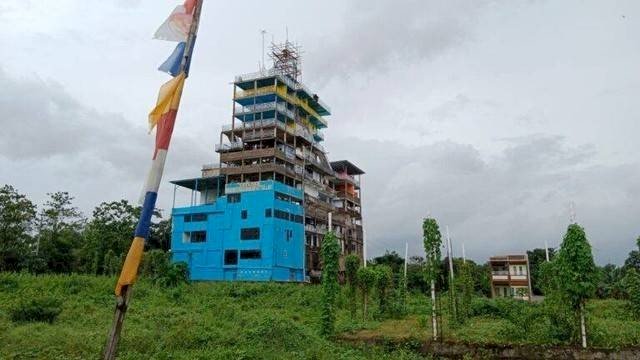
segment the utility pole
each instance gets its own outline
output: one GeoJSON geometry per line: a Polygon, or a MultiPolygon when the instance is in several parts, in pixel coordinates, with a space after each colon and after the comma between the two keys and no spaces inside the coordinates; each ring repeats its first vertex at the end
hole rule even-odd
{"type": "Polygon", "coordinates": [[[467,264],[466,263],[466,260],[465,245],[463,241],[462,243],[462,251],[463,263],[467,264]]]}
{"type": "Polygon", "coordinates": [[[405,250],[404,267],[404,275],[406,281],[407,276],[408,258],[408,242],[405,242],[405,250]]]}
{"type": "Polygon", "coordinates": [[[545,254],[546,262],[549,262],[550,261],[549,257],[548,244],[546,238],[545,240],[545,254]]]}
{"type": "MultiPolygon", "coordinates": [[[[115,359],[126,312],[128,308],[132,292],[132,285],[124,285],[117,294],[116,299],[116,304],[112,326],[109,332],[103,356],[103,360],[111,360],[115,359]]],[[[182,58],[179,72],[184,72],[188,75],[189,66],[198,28],[202,5],[204,0],[197,0],[190,29],[186,41],[183,58],[182,58]]],[[[142,211],[140,217],[138,226],[150,223],[153,211],[142,211]]],[[[131,253],[136,243],[141,254],[144,247],[144,238],[140,238],[136,237],[132,243],[131,253]]],[[[155,203],[156,199],[155,196],[149,205],[151,209],[155,208],[155,203]]],[[[134,279],[137,274],[137,264],[132,275],[134,279]]],[[[145,197],[145,206],[147,206],[146,201],[145,197]]]]}
{"type": "Polygon", "coordinates": [[[447,239],[447,252],[449,260],[449,268],[450,272],[451,284],[453,284],[454,277],[453,268],[453,258],[451,242],[449,231],[449,227],[447,226],[446,225],[447,239]]]}
{"type": "Polygon", "coordinates": [[[265,73],[263,72],[266,70],[265,63],[265,35],[267,32],[265,29],[261,30],[262,40],[262,61],[261,72],[265,73]]]}

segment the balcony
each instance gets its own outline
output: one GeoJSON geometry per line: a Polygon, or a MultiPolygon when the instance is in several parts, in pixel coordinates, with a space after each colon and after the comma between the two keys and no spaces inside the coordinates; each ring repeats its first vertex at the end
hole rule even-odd
{"type": "Polygon", "coordinates": [[[353,176],[346,173],[340,173],[336,172],[335,174],[338,179],[349,181],[359,187],[360,185],[360,183],[358,179],[357,179],[353,176]]]}
{"type": "Polygon", "coordinates": [[[227,144],[216,144],[215,147],[215,151],[220,153],[234,151],[242,150],[244,146],[242,141],[237,141],[227,144]]]}

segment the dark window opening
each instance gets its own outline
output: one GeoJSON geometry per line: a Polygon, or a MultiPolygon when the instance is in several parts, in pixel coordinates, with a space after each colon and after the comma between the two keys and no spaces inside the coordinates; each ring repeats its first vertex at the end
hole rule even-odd
{"type": "Polygon", "coordinates": [[[254,228],[245,228],[241,229],[241,233],[240,236],[241,240],[258,240],[260,237],[260,228],[256,227],[254,228]]]}
{"type": "Polygon", "coordinates": [[[240,253],[240,259],[261,259],[261,250],[241,250],[240,253]]]}
{"type": "Polygon", "coordinates": [[[275,199],[278,200],[289,202],[290,200],[290,196],[280,192],[275,192],[275,199]]]}
{"type": "Polygon", "coordinates": [[[241,213],[241,218],[243,219],[247,219],[248,215],[247,210],[242,210],[241,213]]]}
{"type": "Polygon", "coordinates": [[[233,194],[229,194],[227,195],[227,199],[228,203],[239,203],[241,200],[241,194],[239,193],[235,193],[233,194]]]}
{"type": "Polygon", "coordinates": [[[237,265],[238,261],[238,251],[236,250],[225,250],[224,257],[224,265],[237,265]]]}
{"type": "Polygon", "coordinates": [[[206,221],[207,219],[207,214],[203,213],[195,213],[193,214],[188,214],[184,216],[184,222],[197,222],[206,221]]]}
{"type": "Polygon", "coordinates": [[[303,223],[303,216],[299,215],[293,215],[291,216],[293,221],[297,223],[303,223]]]}
{"type": "Polygon", "coordinates": [[[201,243],[206,241],[206,231],[195,231],[191,232],[184,232],[183,235],[183,242],[186,243],[201,243]]]}
{"type": "Polygon", "coordinates": [[[289,220],[289,213],[278,209],[275,209],[274,212],[274,216],[279,219],[288,220],[289,220]]]}
{"type": "Polygon", "coordinates": [[[272,209],[265,209],[265,217],[269,218],[272,217],[272,209]]]}

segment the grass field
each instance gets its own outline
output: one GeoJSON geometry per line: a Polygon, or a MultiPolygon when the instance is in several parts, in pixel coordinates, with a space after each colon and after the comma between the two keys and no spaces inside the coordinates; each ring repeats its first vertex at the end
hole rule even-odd
{"type": "MultiPolygon", "coordinates": [[[[119,359],[361,359],[365,358],[388,359],[413,359],[419,357],[409,351],[398,350],[390,351],[374,347],[355,347],[322,338],[319,333],[321,287],[295,284],[199,283],[168,289],[155,286],[142,280],[136,285],[120,343],[119,359]]],[[[114,305],[113,288],[116,279],[107,277],[49,275],[43,276],[0,274],[0,359],[7,359],[79,359],[98,358],[102,350],[112,318],[114,305]],[[14,323],[10,318],[9,310],[25,299],[52,297],[63,300],[62,311],[57,320],[51,324],[39,322],[14,323]]],[[[362,327],[358,324],[352,324],[346,311],[338,313],[338,328],[343,330],[362,327]]],[[[371,327],[379,324],[371,321],[371,327]]]]}
{"type": "MultiPolygon", "coordinates": [[[[321,287],[310,285],[263,283],[196,283],[175,288],[163,288],[142,280],[135,286],[133,301],[127,316],[119,353],[121,359],[414,359],[422,358],[410,350],[411,346],[430,337],[428,319],[429,305],[425,295],[414,294],[409,297],[407,318],[381,321],[371,320],[365,322],[351,320],[342,297],[337,319],[339,338],[363,341],[347,342],[322,338],[319,334],[321,287]],[[407,344],[407,348],[383,347],[363,344],[376,343],[375,339],[388,339],[407,344]]],[[[116,278],[75,275],[55,275],[39,276],[16,274],[0,274],[0,359],[76,359],[99,358],[113,315],[113,287],[116,278]],[[16,322],[11,319],[11,310],[29,299],[54,298],[62,301],[62,311],[54,322],[16,322]]],[[[615,348],[640,345],[640,322],[632,320],[624,302],[613,300],[589,302],[589,335],[592,346],[615,348]]],[[[508,320],[499,317],[479,316],[458,327],[445,326],[445,338],[472,343],[505,343],[504,333],[514,327],[508,320]]],[[[536,343],[528,337],[512,343],[536,343]]],[[[372,313],[377,309],[373,304],[372,313]]]]}

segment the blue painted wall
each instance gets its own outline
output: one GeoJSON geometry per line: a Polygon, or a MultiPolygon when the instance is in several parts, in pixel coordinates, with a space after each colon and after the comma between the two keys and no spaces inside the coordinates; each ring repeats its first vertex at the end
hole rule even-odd
{"type": "Polygon", "coordinates": [[[304,261],[305,257],[303,208],[301,204],[302,191],[272,180],[257,183],[239,184],[226,184],[226,195],[220,197],[212,204],[174,208],[172,214],[173,223],[171,244],[172,258],[174,262],[185,261],[189,266],[191,280],[300,281],[304,281],[304,261]],[[256,235],[255,229],[259,229],[258,239],[250,239],[256,235]],[[244,210],[247,218],[242,217],[244,210]]]}

